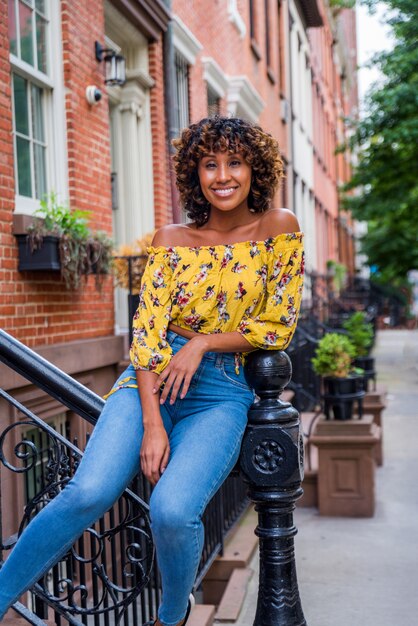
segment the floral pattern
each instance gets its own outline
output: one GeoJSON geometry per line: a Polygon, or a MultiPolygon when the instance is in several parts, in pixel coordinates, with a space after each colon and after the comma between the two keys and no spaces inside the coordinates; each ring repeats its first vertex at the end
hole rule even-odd
{"type": "Polygon", "coordinates": [[[239,331],[254,348],[285,349],[291,340],[295,329],[302,296],[304,266],[303,233],[290,233],[259,241],[240,242],[235,244],[193,247],[178,246],[172,247],[152,247],[148,249],[149,258],[143,277],[138,308],[133,319],[133,339],[130,356],[135,369],[151,370],[160,373],[168,364],[172,355],[171,348],[165,337],[170,321],[183,328],[207,334],[239,331]]]}

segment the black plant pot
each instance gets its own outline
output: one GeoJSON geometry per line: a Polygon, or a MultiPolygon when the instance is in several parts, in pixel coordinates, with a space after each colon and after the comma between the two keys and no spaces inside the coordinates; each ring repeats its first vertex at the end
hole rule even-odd
{"type": "Polygon", "coordinates": [[[352,375],[344,378],[334,377],[324,377],[325,392],[324,399],[324,410],[326,418],[330,420],[331,410],[334,419],[343,421],[351,419],[353,414],[353,405],[355,401],[359,401],[359,414],[361,417],[362,399],[365,394],[361,382],[361,377],[357,375],[352,375]]]}
{"type": "Polygon", "coordinates": [[[362,388],[365,392],[369,390],[369,382],[372,378],[374,381],[374,387],[375,385],[375,361],[374,357],[368,356],[362,356],[355,358],[354,363],[355,367],[361,368],[363,370],[362,379],[362,388]]]}
{"type": "Polygon", "coordinates": [[[18,244],[19,260],[18,271],[59,271],[61,267],[59,251],[59,238],[54,236],[47,236],[43,237],[42,244],[39,248],[31,252],[27,235],[21,234],[16,236],[18,244]]]}

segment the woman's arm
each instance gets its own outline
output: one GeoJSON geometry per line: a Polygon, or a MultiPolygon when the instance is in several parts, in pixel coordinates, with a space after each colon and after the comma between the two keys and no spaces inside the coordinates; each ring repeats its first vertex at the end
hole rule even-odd
{"type": "Polygon", "coordinates": [[[136,375],[142,410],[144,432],[140,455],[142,472],[152,485],[156,484],[167,465],[170,451],[168,436],[163,423],[160,411],[160,407],[158,398],[153,392],[158,376],[154,373],[149,371],[137,370],[136,375]]]}

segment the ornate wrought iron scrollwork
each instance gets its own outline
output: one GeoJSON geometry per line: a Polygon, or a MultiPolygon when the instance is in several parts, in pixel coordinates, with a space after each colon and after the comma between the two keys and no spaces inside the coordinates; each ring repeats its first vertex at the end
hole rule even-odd
{"type": "MultiPolygon", "coordinates": [[[[146,502],[127,489],[114,507],[100,520],[86,530],[80,539],[52,570],[54,580],[53,591],[50,586],[51,571],[45,574],[41,583],[35,586],[35,593],[58,613],[76,616],[91,615],[113,612],[116,625],[120,622],[125,610],[149,583],[154,559],[154,549],[146,502]],[[95,577],[95,585],[90,584],[95,577]]],[[[1,394],[25,415],[25,419],[14,423],[6,428],[0,436],[0,463],[11,472],[26,476],[26,484],[32,476],[32,489],[36,484],[35,495],[27,500],[17,534],[1,541],[1,549],[10,549],[33,517],[65,488],[78,466],[83,453],[78,448],[3,391],[0,389],[1,394]],[[40,445],[28,438],[26,432],[38,429],[40,445]],[[42,471],[37,476],[35,471],[41,467],[42,471]]]]}

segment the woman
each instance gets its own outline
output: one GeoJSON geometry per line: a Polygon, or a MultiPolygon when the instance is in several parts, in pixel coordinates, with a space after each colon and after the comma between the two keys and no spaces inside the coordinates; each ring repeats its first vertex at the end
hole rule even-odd
{"type": "Polygon", "coordinates": [[[28,526],[0,572],[0,615],[54,563],[66,552],[78,536],[110,507],[140,468],[154,487],[150,503],[150,516],[162,582],[162,600],[156,625],[160,626],[184,625],[190,610],[189,595],[193,587],[203,545],[202,514],[207,504],[236,463],[250,405],[255,397],[245,380],[242,364],[245,354],[257,348],[284,349],[293,336],[301,299],[303,268],[302,236],[295,216],[290,211],[269,208],[283,172],[276,140],[256,126],[236,118],[215,117],[190,125],[174,143],[177,151],[174,159],[179,193],[190,223],[166,226],[155,234],[142,282],[139,307],[134,317],[130,365],[113,387],[73,480],[28,526]],[[37,545],[36,554],[31,552],[31,545],[37,545]]]}

